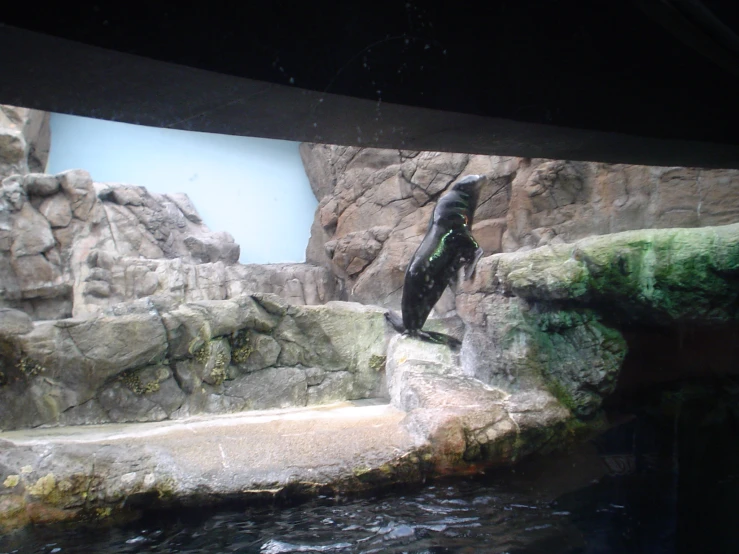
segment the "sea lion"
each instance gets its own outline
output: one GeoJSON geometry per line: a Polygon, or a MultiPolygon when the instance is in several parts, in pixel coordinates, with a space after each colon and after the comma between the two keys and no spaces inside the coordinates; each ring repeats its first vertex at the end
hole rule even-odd
{"type": "Polygon", "coordinates": [[[402,318],[392,311],[387,311],[384,316],[398,332],[433,342],[445,344],[455,347],[460,345],[458,340],[445,334],[422,330],[424,323],[445,289],[453,280],[461,267],[465,267],[464,278],[468,279],[473,275],[477,263],[483,252],[471,233],[472,222],[482,184],[488,178],[480,175],[470,175],[456,182],[449,192],[440,199],[433,212],[425,237],[411,259],[405,274],[401,306],[402,318]]]}

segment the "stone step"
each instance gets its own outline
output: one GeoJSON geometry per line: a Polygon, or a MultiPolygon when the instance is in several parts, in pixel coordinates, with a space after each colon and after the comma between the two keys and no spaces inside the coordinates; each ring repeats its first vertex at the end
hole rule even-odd
{"type": "Polygon", "coordinates": [[[313,408],[254,411],[247,413],[193,417],[186,420],[131,424],[115,424],[23,430],[0,433],[0,518],[8,529],[32,522],[47,522],[81,517],[86,510],[104,518],[135,497],[152,496],[159,501],[176,498],[180,502],[203,502],[239,495],[274,493],[291,486],[313,489],[338,480],[359,479],[370,470],[398,460],[412,450],[414,442],[401,423],[406,414],[390,405],[371,401],[341,403],[313,408]]]}

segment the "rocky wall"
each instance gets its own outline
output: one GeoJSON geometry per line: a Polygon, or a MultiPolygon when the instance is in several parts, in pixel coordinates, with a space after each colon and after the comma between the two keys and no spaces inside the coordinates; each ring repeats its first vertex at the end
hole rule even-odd
{"type": "Polygon", "coordinates": [[[663,380],[676,380],[688,374],[708,379],[723,374],[739,375],[733,340],[698,343],[685,338],[693,331],[725,338],[737,337],[739,326],[739,224],[703,228],[639,230],[590,237],[567,244],[550,245],[527,251],[492,255],[480,260],[474,279],[461,285],[456,307],[466,326],[462,364],[467,374],[509,392],[546,387],[578,417],[587,419],[597,414],[604,400],[614,392],[626,363],[638,368],[641,375],[631,381],[649,382],[655,373],[663,380]],[[626,359],[632,345],[641,357],[646,350],[651,352],[650,365],[626,359]],[[653,339],[675,330],[682,338],[671,343],[653,339]],[[676,354],[656,351],[659,347],[674,349],[676,354]],[[675,364],[674,356],[682,358],[675,364]]]}
{"type": "Polygon", "coordinates": [[[121,305],[113,313],[86,318],[35,322],[18,310],[0,309],[0,429],[177,419],[200,413],[211,414],[312,405],[338,401],[386,396],[384,380],[386,326],[381,309],[334,301],[322,306],[291,306],[274,294],[241,295],[229,300],[207,300],[185,303],[167,311],[149,299],[121,305]]]}
{"type": "Polygon", "coordinates": [[[318,304],[334,299],[334,278],[323,268],[307,264],[239,265],[239,248],[229,233],[209,231],[185,194],[162,195],[148,192],[144,187],[112,183],[95,183],[85,170],[71,170],[55,175],[30,173],[13,175],[3,180],[0,190],[0,305],[26,311],[35,321],[95,315],[119,303],[156,295],[158,303],[173,306],[186,301],[227,299],[248,292],[266,292],[280,294],[294,304],[318,304]]]}
{"type": "Polygon", "coordinates": [[[48,159],[50,143],[50,113],[7,105],[0,105],[0,180],[13,174],[23,174],[31,172],[41,172],[45,170],[48,159]]]}
{"type": "MultiPolygon", "coordinates": [[[[423,236],[436,200],[453,182],[464,175],[482,173],[492,178],[480,198],[472,231],[486,253],[511,252],[570,242],[592,235],[604,235],[628,230],[723,225],[739,221],[739,170],[709,170],[693,168],[636,166],[433,152],[422,152],[310,144],[302,144],[300,150],[309,180],[319,202],[306,255],[307,261],[327,266],[342,282],[346,299],[392,307],[399,305],[405,268],[423,236]]],[[[437,306],[436,313],[441,316],[454,309],[453,295],[447,292],[437,306]]]]}

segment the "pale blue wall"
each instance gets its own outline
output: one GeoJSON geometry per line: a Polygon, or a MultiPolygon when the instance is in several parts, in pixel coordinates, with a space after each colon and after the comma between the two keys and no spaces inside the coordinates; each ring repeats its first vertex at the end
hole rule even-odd
{"type": "Polygon", "coordinates": [[[51,114],[51,146],[47,172],[56,173],[77,167],[89,171],[96,182],[119,182],[144,186],[150,191],[160,193],[183,192],[188,194],[207,226],[214,231],[229,231],[241,247],[241,263],[303,262],[317,201],[312,192],[298,152],[298,142],[211,134],[141,126],[59,114],[51,114]]]}

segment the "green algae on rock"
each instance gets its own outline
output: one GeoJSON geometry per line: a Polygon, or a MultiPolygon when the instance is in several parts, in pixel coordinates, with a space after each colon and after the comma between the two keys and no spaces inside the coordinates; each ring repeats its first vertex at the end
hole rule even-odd
{"type": "Polygon", "coordinates": [[[739,313],[739,224],[714,227],[639,230],[585,238],[571,244],[556,244],[525,252],[490,256],[490,271],[477,271],[484,276],[478,284],[482,290],[498,289],[525,299],[568,303],[574,305],[598,305],[614,312],[622,319],[658,323],[678,321],[723,322],[736,320],[739,313]]]}

